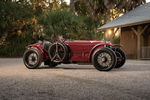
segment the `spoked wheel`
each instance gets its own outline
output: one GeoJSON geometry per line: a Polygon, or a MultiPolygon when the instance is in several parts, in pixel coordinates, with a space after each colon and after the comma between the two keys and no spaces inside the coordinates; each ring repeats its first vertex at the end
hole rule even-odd
{"type": "Polygon", "coordinates": [[[52,62],[57,63],[59,63],[63,61],[67,58],[67,52],[68,52],[67,48],[64,44],[56,42],[57,43],[52,44],[49,49],[48,51],[49,55],[50,58],[52,62]]]}
{"type": "Polygon", "coordinates": [[[115,67],[115,68],[119,68],[123,66],[125,64],[126,60],[126,56],[124,52],[119,48],[112,48],[112,50],[116,53],[117,59],[117,63],[115,67]]]}
{"type": "Polygon", "coordinates": [[[95,68],[101,71],[108,71],[115,67],[117,61],[115,53],[113,52],[114,51],[108,48],[102,48],[98,50],[97,50],[93,55],[92,61],[94,66],[95,66],[95,68]]]}
{"type": "Polygon", "coordinates": [[[24,63],[26,67],[30,69],[34,69],[40,66],[41,64],[41,56],[39,52],[35,49],[31,48],[33,49],[27,49],[29,50],[25,51],[23,58],[24,63]]]}

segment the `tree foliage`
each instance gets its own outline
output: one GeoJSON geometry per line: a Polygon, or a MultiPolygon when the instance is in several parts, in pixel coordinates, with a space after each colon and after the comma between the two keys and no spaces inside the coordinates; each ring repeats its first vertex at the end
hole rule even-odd
{"type": "Polygon", "coordinates": [[[82,12],[83,14],[93,16],[95,18],[99,18],[99,17],[104,15],[107,14],[109,14],[107,13],[111,10],[109,9],[114,9],[118,10],[123,13],[124,13],[133,9],[141,4],[147,3],[146,2],[146,0],[70,0],[70,7],[74,13],[75,12],[76,12],[80,14],[82,12]]]}
{"type": "Polygon", "coordinates": [[[7,29],[7,30],[12,28],[14,23],[16,22],[16,23],[20,21],[22,21],[22,22],[29,19],[33,16],[32,11],[31,5],[30,7],[28,4],[19,4],[15,2],[5,1],[1,0],[3,1],[0,1],[0,15],[1,13],[0,20],[0,27],[1,33],[2,31],[7,29]]]}
{"type": "MultiPolygon", "coordinates": [[[[32,36],[30,32],[31,32],[32,28],[31,22],[33,15],[33,13],[32,6],[27,3],[15,2],[11,2],[11,0],[1,0],[0,3],[0,56],[18,56],[22,55],[22,54],[24,50],[25,44],[26,46],[29,42],[30,36],[32,36]],[[29,37],[25,39],[24,35],[28,36],[29,37]]],[[[33,41],[32,38],[31,40],[33,41]]]]}
{"type": "Polygon", "coordinates": [[[57,37],[59,35],[63,35],[67,37],[67,38],[74,39],[94,39],[94,35],[96,28],[100,23],[94,19],[90,17],[88,17],[78,16],[67,10],[57,9],[59,10],[57,10],[50,12],[49,12],[45,14],[40,18],[39,19],[39,24],[43,25],[44,31],[44,32],[48,38],[52,40],[53,39],[57,37]]]}
{"type": "Polygon", "coordinates": [[[32,8],[29,4],[25,3],[22,3],[24,4],[20,3],[12,2],[8,0],[8,1],[3,0],[1,1],[0,2],[0,28],[1,38],[4,34],[6,39],[7,38],[8,34],[10,38],[11,36],[16,34],[21,35],[23,31],[26,31],[26,29],[30,23],[30,21],[28,21],[32,18],[33,14],[32,12],[32,8]]]}

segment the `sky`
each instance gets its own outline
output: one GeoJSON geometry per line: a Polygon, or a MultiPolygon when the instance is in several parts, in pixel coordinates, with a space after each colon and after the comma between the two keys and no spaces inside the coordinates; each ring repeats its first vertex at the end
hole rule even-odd
{"type": "MultiPolygon", "coordinates": [[[[66,4],[70,4],[70,0],[64,0],[68,3],[66,4]]],[[[150,0],[146,0],[146,2],[150,2],[150,0]]]]}
{"type": "MultiPolygon", "coordinates": [[[[70,4],[70,0],[64,0],[68,3],[66,4],[70,4]]],[[[150,0],[149,0],[149,1],[150,1],[150,0]]]]}
{"type": "Polygon", "coordinates": [[[146,2],[150,2],[150,0],[146,0],[146,2]]]}

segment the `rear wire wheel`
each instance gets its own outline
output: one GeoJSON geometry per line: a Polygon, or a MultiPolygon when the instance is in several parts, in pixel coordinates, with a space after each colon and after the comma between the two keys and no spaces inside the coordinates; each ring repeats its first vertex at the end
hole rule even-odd
{"type": "Polygon", "coordinates": [[[112,50],[108,48],[102,48],[100,49],[94,52],[96,53],[93,54],[92,61],[94,66],[97,70],[102,71],[108,71],[115,67],[117,61],[116,56],[113,50],[112,50]]]}
{"type": "Polygon", "coordinates": [[[23,61],[26,67],[30,69],[34,69],[40,66],[42,61],[41,60],[41,55],[38,50],[37,50],[33,48],[26,50],[23,56],[23,61]]]}

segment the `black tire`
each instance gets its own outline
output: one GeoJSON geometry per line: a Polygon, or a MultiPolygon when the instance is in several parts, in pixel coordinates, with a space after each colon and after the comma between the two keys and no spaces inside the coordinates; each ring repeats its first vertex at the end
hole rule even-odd
{"type": "Polygon", "coordinates": [[[51,68],[55,68],[58,64],[55,63],[50,61],[50,59],[46,60],[44,63],[44,65],[47,65],[51,68]]]}
{"type": "Polygon", "coordinates": [[[120,68],[125,64],[126,60],[126,56],[124,52],[119,48],[112,48],[112,50],[116,53],[117,59],[117,63],[115,67],[116,68],[120,68]]]}
{"type": "Polygon", "coordinates": [[[55,43],[53,44],[49,47],[48,54],[49,54],[50,59],[53,62],[57,64],[61,63],[61,62],[66,61],[68,58],[69,57],[69,53],[68,53],[68,47],[64,44],[63,43],[55,43]],[[56,54],[56,45],[58,49],[56,54]],[[58,59],[57,56],[59,56],[59,58],[61,58],[61,59],[58,59]],[[62,49],[60,50],[60,49],[62,49]],[[56,55],[58,55],[56,56],[56,55]],[[62,51],[61,50],[62,50],[62,51]]]}
{"type": "Polygon", "coordinates": [[[52,62],[48,65],[50,68],[54,68],[59,64],[57,64],[53,62],[52,62]]]}
{"type": "Polygon", "coordinates": [[[37,50],[33,48],[26,50],[23,56],[23,61],[25,65],[28,69],[34,69],[40,66],[42,61],[41,60],[41,55],[38,50],[37,50]]]}
{"type": "Polygon", "coordinates": [[[95,68],[100,71],[109,71],[113,68],[115,67],[117,60],[116,56],[114,52],[114,51],[109,48],[102,48],[94,52],[93,56],[92,57],[92,61],[95,68]]]}

